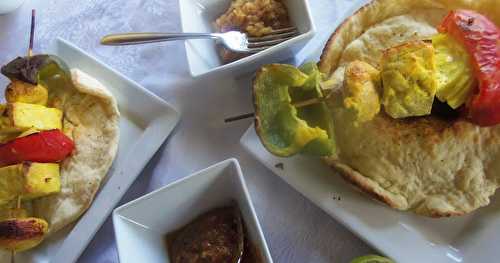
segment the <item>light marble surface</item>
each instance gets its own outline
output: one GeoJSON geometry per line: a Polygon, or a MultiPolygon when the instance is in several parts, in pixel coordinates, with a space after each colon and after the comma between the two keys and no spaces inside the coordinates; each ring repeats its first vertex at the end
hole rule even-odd
{"type": "MultiPolygon", "coordinates": [[[[250,125],[251,119],[228,124],[222,123],[225,117],[252,111],[250,85],[251,76],[231,77],[220,78],[216,76],[195,80],[190,77],[185,56],[184,45],[180,42],[124,47],[105,47],[99,45],[98,40],[104,34],[115,32],[138,31],[180,31],[178,0],[28,0],[20,9],[8,15],[0,16],[0,63],[4,63],[19,55],[26,54],[28,39],[30,9],[37,8],[37,23],[35,52],[41,52],[49,46],[56,37],[65,38],[141,84],[176,107],[183,114],[180,123],[126,194],[121,203],[129,201],[198,170],[233,156],[239,160],[274,261],[278,263],[307,262],[323,263],[332,262],[348,262],[353,257],[375,252],[370,247],[294,190],[246,153],[239,143],[239,138],[250,125]]],[[[313,14],[318,33],[314,40],[290,62],[300,63],[314,50],[322,47],[326,38],[334,29],[339,17],[352,10],[359,1],[337,0],[310,0],[313,14]]],[[[118,262],[112,223],[109,217],[78,262],[118,262]]],[[[7,80],[0,76],[0,86],[5,87],[7,80]]]]}

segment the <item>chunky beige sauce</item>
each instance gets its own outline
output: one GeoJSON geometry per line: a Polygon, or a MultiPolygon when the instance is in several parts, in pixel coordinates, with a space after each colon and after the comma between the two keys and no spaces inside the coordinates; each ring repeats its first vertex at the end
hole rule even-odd
{"type": "MultiPolygon", "coordinates": [[[[290,25],[289,17],[285,4],[280,0],[234,0],[226,12],[216,19],[214,25],[219,33],[220,32],[237,31],[245,33],[253,37],[259,37],[270,34],[274,30],[291,26],[290,25]]],[[[224,63],[228,63],[244,57],[245,55],[232,52],[222,47],[220,49],[220,54],[224,63]]]]}

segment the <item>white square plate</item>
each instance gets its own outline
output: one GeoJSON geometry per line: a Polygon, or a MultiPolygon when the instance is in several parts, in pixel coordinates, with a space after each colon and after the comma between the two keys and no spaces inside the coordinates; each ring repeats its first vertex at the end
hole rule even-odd
{"type": "Polygon", "coordinates": [[[63,39],[58,39],[52,50],[48,50],[48,53],[58,55],[71,68],[77,67],[94,77],[110,90],[117,100],[121,115],[120,122],[120,142],[117,156],[108,174],[91,206],[75,224],[62,230],[52,237],[44,241],[41,246],[29,251],[16,254],[16,262],[40,262],[63,263],[75,262],[120,199],[170,133],[175,126],[179,119],[179,114],[168,104],[136,83],[121,74],[98,61],[88,54],[63,39]]]}
{"type": "MultiPolygon", "coordinates": [[[[215,72],[240,74],[252,71],[264,64],[283,60],[292,57],[313,37],[315,30],[307,0],[285,0],[283,1],[287,8],[291,23],[297,28],[301,34],[291,39],[263,51],[224,65],[219,56],[216,49],[215,41],[211,40],[190,40],[185,42],[187,58],[191,74],[193,77],[215,72]]],[[[215,31],[213,23],[219,16],[223,14],[230,5],[232,0],[179,0],[182,29],[183,32],[194,33],[209,33],[215,31]]]]}
{"type": "Polygon", "coordinates": [[[193,220],[198,216],[213,209],[229,205],[235,201],[238,205],[249,236],[263,257],[263,263],[273,263],[254,209],[239,165],[236,159],[230,159],[209,167],[185,178],[179,180],[115,209],[113,216],[113,221],[120,261],[122,263],[129,263],[146,262],[150,263],[163,262],[169,262],[167,250],[165,244],[165,235],[179,229],[193,220]]]}
{"type": "Polygon", "coordinates": [[[495,197],[490,205],[466,216],[437,219],[428,218],[409,213],[396,211],[384,205],[372,200],[366,195],[360,193],[347,183],[335,172],[322,163],[319,158],[300,156],[296,156],[289,158],[281,158],[271,155],[262,145],[252,125],[241,138],[241,144],[258,160],[295,189],[330,215],[377,249],[398,262],[419,263],[484,262],[496,262],[500,256],[500,198],[495,197]]]}

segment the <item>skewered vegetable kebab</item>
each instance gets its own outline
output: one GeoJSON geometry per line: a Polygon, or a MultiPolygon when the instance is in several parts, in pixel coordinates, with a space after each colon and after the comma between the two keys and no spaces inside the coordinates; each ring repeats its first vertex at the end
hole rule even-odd
{"type": "MultiPolygon", "coordinates": [[[[342,94],[333,95],[329,103],[340,104],[349,120],[355,125],[371,120],[380,112],[382,104],[386,113],[394,119],[430,115],[434,102],[446,105],[447,113],[462,115],[465,119],[480,126],[492,126],[500,123],[500,72],[498,40],[500,32],[496,25],[483,15],[469,10],[454,10],[449,13],[437,28],[439,33],[430,39],[411,41],[388,49],[383,52],[380,71],[364,61],[353,61],[346,65],[344,89],[342,94]]],[[[280,157],[285,157],[300,153],[322,156],[329,156],[335,153],[335,140],[333,134],[333,124],[326,101],[332,92],[321,89],[322,85],[329,86],[328,80],[322,82],[321,73],[314,63],[308,63],[298,68],[289,65],[273,64],[264,66],[257,73],[253,85],[256,131],[262,143],[269,152],[280,157]]],[[[225,121],[241,119],[240,116],[225,121]]],[[[243,117],[252,117],[250,113],[243,117]]]]}
{"type": "Polygon", "coordinates": [[[21,207],[21,201],[26,201],[60,192],[61,187],[60,178],[60,162],[70,155],[74,147],[73,141],[62,132],[63,115],[62,111],[56,108],[47,107],[49,95],[48,78],[63,78],[68,76],[60,66],[59,61],[50,56],[44,55],[31,56],[34,25],[34,11],[33,9],[29,54],[26,58],[17,58],[2,68],[0,72],[10,78],[11,82],[5,92],[7,105],[0,105],[0,158],[0,231],[0,248],[9,250],[13,253],[26,250],[35,247],[43,240],[49,229],[48,223],[43,219],[28,216],[28,211],[21,207]]]}

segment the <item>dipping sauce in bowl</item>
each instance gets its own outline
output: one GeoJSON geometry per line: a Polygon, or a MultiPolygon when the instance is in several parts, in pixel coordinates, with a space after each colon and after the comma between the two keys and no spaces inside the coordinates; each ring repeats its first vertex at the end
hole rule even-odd
{"type": "MultiPolygon", "coordinates": [[[[289,17],[286,6],[283,4],[281,0],[234,0],[226,12],[216,19],[214,23],[217,31],[222,33],[230,31],[237,31],[245,33],[251,37],[261,37],[271,33],[275,30],[291,26],[289,17]]],[[[247,55],[232,52],[220,46],[220,54],[224,63],[230,63],[247,55]]]]}
{"type": "Polygon", "coordinates": [[[238,208],[231,205],[230,207],[217,208],[203,214],[185,226],[178,230],[168,234],[165,239],[171,263],[262,263],[262,258],[260,253],[252,243],[246,233],[244,224],[238,208]]]}

